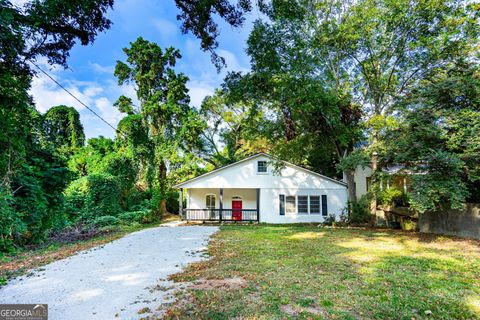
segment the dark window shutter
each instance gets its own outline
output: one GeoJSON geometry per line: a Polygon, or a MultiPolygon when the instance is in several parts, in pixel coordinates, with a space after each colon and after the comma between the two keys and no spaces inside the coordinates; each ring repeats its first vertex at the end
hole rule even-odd
{"type": "Polygon", "coordinates": [[[328,214],[327,197],[327,195],[322,195],[322,216],[327,216],[328,214]]]}
{"type": "Polygon", "coordinates": [[[285,215],[285,195],[279,195],[279,214],[281,215],[285,215]]]}

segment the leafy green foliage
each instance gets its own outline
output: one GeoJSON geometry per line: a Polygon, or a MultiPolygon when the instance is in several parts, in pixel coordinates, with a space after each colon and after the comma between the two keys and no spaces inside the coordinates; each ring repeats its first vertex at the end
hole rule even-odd
{"type": "Polygon", "coordinates": [[[103,228],[117,225],[120,221],[118,217],[107,215],[105,216],[101,216],[94,219],[93,220],[91,224],[97,227],[103,228]]]}
{"type": "Polygon", "coordinates": [[[122,138],[133,150],[134,154],[141,154],[143,159],[146,182],[152,190],[152,203],[156,206],[154,210],[160,217],[167,212],[166,201],[171,188],[167,170],[169,162],[185,154],[192,152],[201,147],[199,137],[205,125],[198,116],[197,112],[188,105],[189,99],[186,83],[188,79],[185,75],[174,70],[177,59],[181,58],[180,52],[172,47],[162,50],[157,44],[147,41],[140,37],[127,48],[123,49],[127,56],[126,63],[118,60],[115,70],[115,75],[118,79],[119,84],[135,83],[137,97],[141,104],[134,116],[133,109],[128,107],[131,99],[123,96],[115,103],[120,109],[131,114],[122,124],[122,128],[126,128],[129,136],[122,138]]]}
{"type": "Polygon", "coordinates": [[[245,19],[244,15],[252,10],[252,1],[248,0],[238,0],[236,5],[232,4],[229,0],[203,1],[183,0],[175,0],[176,5],[182,12],[176,17],[183,21],[182,30],[184,33],[191,32],[201,40],[201,46],[202,50],[207,51],[211,53],[212,61],[219,69],[226,64],[223,57],[218,56],[215,50],[218,46],[217,38],[219,35],[219,30],[218,25],[213,16],[218,15],[233,27],[239,27],[243,25],[245,19]]]}
{"type": "Polygon", "coordinates": [[[61,106],[56,106],[49,109],[45,114],[43,118],[43,131],[46,142],[52,145],[60,154],[69,155],[75,150],[83,146],[85,142],[85,137],[79,114],[73,107],[61,106]]]}
{"type": "Polygon", "coordinates": [[[0,47],[3,48],[0,55],[0,60],[7,65],[26,67],[25,59],[34,59],[38,56],[46,57],[50,63],[65,66],[69,51],[78,40],[83,45],[92,44],[98,32],[102,32],[110,27],[111,21],[105,17],[107,10],[113,6],[113,0],[69,0],[52,2],[48,1],[28,1],[22,7],[14,5],[9,1],[1,0],[0,5],[2,20],[0,27],[0,47]]]}
{"type": "Polygon", "coordinates": [[[10,192],[10,190],[5,190],[0,187],[0,212],[2,213],[0,216],[0,251],[14,251],[14,241],[16,237],[26,231],[26,225],[22,220],[21,214],[14,209],[12,205],[13,201],[13,196],[10,192]]]}
{"type": "Polygon", "coordinates": [[[100,216],[115,216],[120,213],[121,209],[119,203],[120,189],[117,178],[107,174],[92,174],[78,179],[72,182],[65,191],[66,201],[66,211],[73,220],[78,220],[91,221],[100,216]]]}
{"type": "Polygon", "coordinates": [[[457,208],[462,208],[468,195],[468,191],[464,183],[461,178],[463,171],[463,163],[456,155],[443,151],[433,151],[425,161],[425,174],[414,175],[414,189],[411,195],[411,203],[413,207],[421,212],[428,211],[434,211],[440,209],[457,208]]]}
{"type": "Polygon", "coordinates": [[[28,63],[42,57],[46,58],[51,64],[59,64],[65,67],[69,51],[78,40],[84,45],[92,43],[98,33],[109,28],[110,22],[104,15],[113,4],[113,0],[35,1],[28,1],[21,5],[14,4],[7,0],[0,0],[0,125],[2,132],[0,136],[0,200],[2,215],[0,224],[1,250],[11,250],[13,246],[42,241],[51,229],[60,228],[67,222],[62,212],[63,199],[62,191],[71,178],[63,159],[58,158],[56,149],[71,152],[71,147],[80,147],[83,143],[83,132],[78,120],[78,114],[67,108],[57,108],[45,117],[45,128],[43,124],[43,117],[36,111],[28,94],[33,73],[28,63]]]}
{"type": "Polygon", "coordinates": [[[348,223],[355,225],[356,224],[364,224],[370,222],[372,218],[369,207],[371,199],[368,195],[364,195],[357,201],[350,203],[350,211],[348,217],[348,223]]]}
{"type": "Polygon", "coordinates": [[[377,193],[377,200],[379,204],[390,205],[398,203],[402,203],[406,201],[402,200],[404,199],[404,195],[403,191],[395,187],[392,187],[381,190],[377,193]]]}

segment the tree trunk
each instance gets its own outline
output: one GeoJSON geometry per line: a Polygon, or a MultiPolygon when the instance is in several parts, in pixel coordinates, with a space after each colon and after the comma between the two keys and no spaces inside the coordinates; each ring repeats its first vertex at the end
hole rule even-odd
{"type": "MultiPolygon", "coordinates": [[[[372,177],[371,182],[372,186],[376,186],[376,172],[378,168],[378,155],[376,151],[375,150],[372,154],[371,159],[372,177]]],[[[372,216],[372,223],[373,225],[376,221],[377,213],[377,201],[375,193],[373,193],[373,195],[372,200],[370,205],[370,209],[372,216]]]]}
{"type": "Polygon", "coordinates": [[[159,214],[162,219],[168,212],[167,211],[166,203],[166,199],[163,199],[160,201],[159,214]]]}
{"type": "Polygon", "coordinates": [[[292,117],[292,113],[290,108],[287,104],[282,104],[281,109],[283,115],[283,119],[285,128],[285,136],[287,141],[291,141],[292,140],[296,137],[296,133],[295,124],[292,117]]]}
{"type": "Polygon", "coordinates": [[[355,177],[355,171],[353,170],[346,170],[345,173],[346,180],[348,191],[348,198],[349,202],[355,202],[357,201],[356,192],[356,188],[354,179],[355,177]]]}
{"type": "Polygon", "coordinates": [[[160,218],[162,218],[168,213],[166,205],[167,186],[166,184],[167,174],[167,170],[165,162],[162,160],[159,165],[159,182],[160,190],[162,198],[159,203],[158,213],[159,213],[160,218]]]}

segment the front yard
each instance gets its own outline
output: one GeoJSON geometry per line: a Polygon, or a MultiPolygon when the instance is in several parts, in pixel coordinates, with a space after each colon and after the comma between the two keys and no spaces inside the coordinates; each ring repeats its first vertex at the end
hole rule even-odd
{"type": "Polygon", "coordinates": [[[169,318],[222,319],[282,319],[286,318],[325,319],[480,319],[480,243],[475,241],[388,231],[365,230],[328,229],[311,226],[259,226],[224,226],[210,245],[211,260],[192,265],[184,272],[175,276],[177,281],[196,281],[201,280],[200,284],[180,293],[177,301],[168,312],[169,318]],[[237,285],[229,286],[227,281],[222,285],[205,286],[205,279],[233,279],[237,285]],[[244,278],[244,285],[238,285],[238,279],[244,278]]]}

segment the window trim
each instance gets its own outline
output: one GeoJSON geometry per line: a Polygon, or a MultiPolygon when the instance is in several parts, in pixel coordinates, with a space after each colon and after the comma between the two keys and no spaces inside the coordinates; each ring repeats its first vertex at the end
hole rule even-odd
{"type": "Polygon", "coordinates": [[[322,194],[321,197],[321,213],[322,217],[327,217],[328,215],[328,198],[326,194],[322,194]]]}
{"type": "Polygon", "coordinates": [[[285,214],[292,215],[298,214],[297,212],[298,208],[297,203],[297,196],[295,195],[286,195],[285,198],[285,214]],[[289,203],[288,198],[292,198],[292,196],[294,200],[293,204],[294,206],[293,211],[289,211],[288,209],[288,205],[289,203]]]}
{"type": "Polygon", "coordinates": [[[265,160],[258,160],[256,164],[256,173],[260,175],[264,175],[268,174],[268,162],[265,160]],[[265,167],[264,165],[265,171],[259,171],[260,166],[259,165],[260,162],[265,163],[265,167]]]}
{"type": "Polygon", "coordinates": [[[308,215],[310,214],[309,201],[309,195],[296,195],[297,208],[296,206],[296,208],[297,214],[302,215],[308,215]],[[305,197],[307,202],[306,205],[307,205],[306,210],[306,212],[300,212],[300,202],[299,197],[305,197]]]}
{"type": "Polygon", "coordinates": [[[215,209],[216,209],[216,194],[212,193],[209,193],[205,195],[205,205],[206,209],[210,210],[215,209]],[[208,200],[207,202],[207,197],[210,197],[208,196],[213,197],[214,201],[214,205],[212,208],[211,203],[211,199],[210,202],[210,206],[207,204],[208,200]]]}
{"type": "Polygon", "coordinates": [[[286,198],[285,194],[279,194],[279,215],[281,216],[285,216],[286,212],[285,207],[285,198],[286,198]]]}
{"type": "Polygon", "coordinates": [[[321,215],[321,195],[309,195],[309,214],[312,215],[321,215]],[[318,199],[318,211],[316,212],[312,212],[311,207],[311,197],[314,197],[318,199]]]}
{"type": "MultiPolygon", "coordinates": [[[[309,215],[325,217],[328,216],[328,198],[326,194],[313,194],[309,195],[301,194],[289,195],[283,194],[279,194],[279,215],[303,215],[301,216],[309,215]],[[299,197],[306,197],[307,203],[307,212],[299,212],[299,197]],[[312,203],[311,198],[314,197],[318,199],[318,211],[313,213],[311,209],[312,203]],[[294,211],[288,211],[287,208],[288,203],[287,198],[294,198],[294,211]],[[283,201],[283,206],[281,205],[283,201]]],[[[292,202],[289,203],[292,204],[292,202]]]]}

